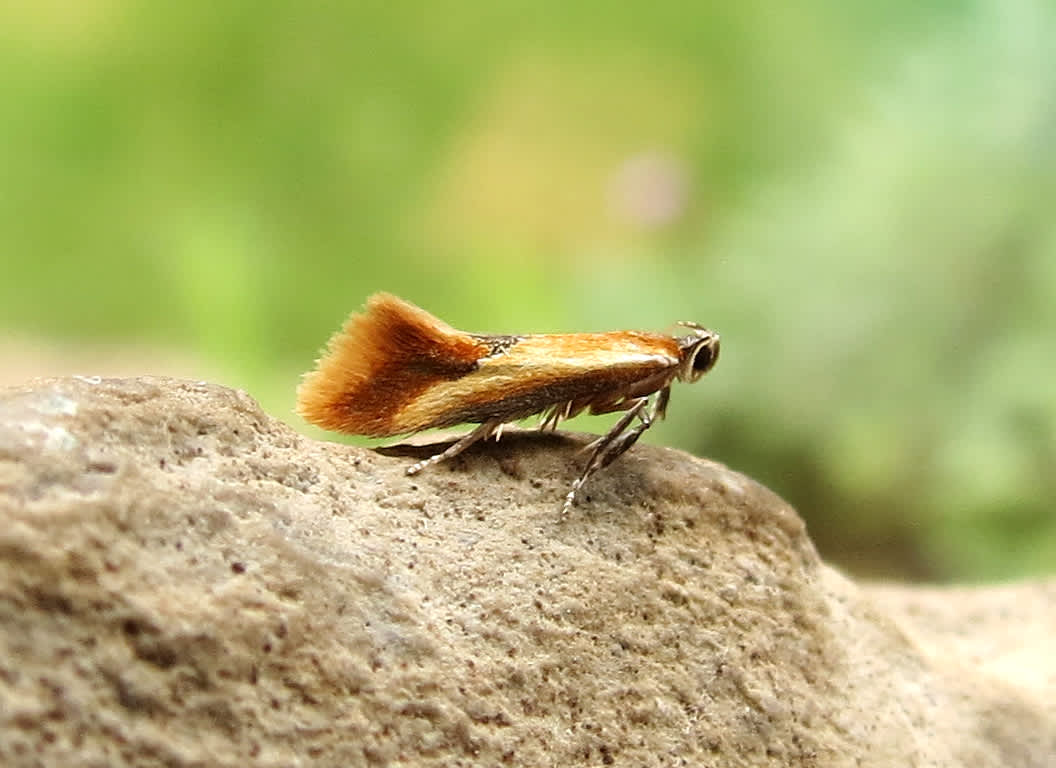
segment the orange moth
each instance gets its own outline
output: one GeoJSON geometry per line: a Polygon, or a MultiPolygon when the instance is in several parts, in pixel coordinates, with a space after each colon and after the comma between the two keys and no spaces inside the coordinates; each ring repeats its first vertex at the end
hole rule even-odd
{"type": "Polygon", "coordinates": [[[719,335],[691,322],[678,323],[688,331],[684,337],[637,331],[540,335],[496,335],[461,332],[418,307],[391,294],[377,293],[369,298],[364,313],[350,315],[343,328],[332,337],[315,370],[306,374],[298,390],[297,412],[310,423],[332,431],[376,437],[385,437],[468,423],[480,425],[444,450],[407,468],[412,475],[433,464],[454,457],[474,443],[500,433],[504,424],[542,413],[542,429],[554,429],[561,421],[587,410],[594,414],[625,412],[610,431],[586,447],[591,456],[566,497],[561,516],[566,515],[587,478],[625,452],[656,419],[664,416],[673,380],[694,382],[711,369],[719,355],[719,335]]]}

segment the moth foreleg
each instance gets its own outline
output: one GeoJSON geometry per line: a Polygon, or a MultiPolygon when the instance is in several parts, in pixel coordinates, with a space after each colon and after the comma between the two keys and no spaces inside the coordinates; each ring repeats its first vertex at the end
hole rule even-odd
{"type": "Polygon", "coordinates": [[[500,419],[493,419],[482,423],[475,429],[467,434],[443,451],[428,458],[417,462],[406,470],[406,475],[415,475],[427,467],[457,456],[476,442],[485,439],[501,427],[504,422],[500,419]]]}
{"type": "Polygon", "coordinates": [[[650,421],[654,421],[658,419],[663,419],[666,414],[666,409],[669,402],[670,394],[670,386],[661,389],[658,394],[650,413],[650,421]]]}
{"type": "MultiPolygon", "coordinates": [[[[607,434],[598,439],[587,447],[592,451],[585,468],[579,478],[574,481],[562,507],[561,518],[565,518],[575,501],[577,493],[589,477],[597,470],[604,466],[615,457],[607,458],[610,447],[621,435],[635,418],[641,418],[648,401],[644,398],[636,401],[607,434]]],[[[627,448],[620,448],[620,453],[627,448]]]]}
{"type": "Polygon", "coordinates": [[[659,418],[663,418],[670,395],[670,387],[663,387],[651,407],[646,411],[647,400],[643,398],[637,400],[627,412],[608,433],[587,447],[593,449],[584,472],[573,484],[565,500],[561,514],[563,520],[566,516],[574,503],[578,492],[591,474],[607,466],[634,445],[642,434],[659,418]],[[627,428],[636,416],[641,422],[628,432],[627,428]]]}
{"type": "MultiPolygon", "coordinates": [[[[662,418],[669,399],[670,389],[665,386],[659,393],[652,405],[647,411],[643,408],[636,409],[635,413],[641,422],[627,433],[615,435],[603,449],[601,454],[595,458],[595,471],[607,466],[634,445],[638,439],[658,418],[662,418]]],[[[624,425],[625,429],[629,422],[624,425]]]]}
{"type": "Polygon", "coordinates": [[[647,397],[626,399],[600,405],[592,405],[590,411],[591,415],[599,415],[622,410],[626,412],[616,424],[606,433],[582,448],[580,452],[589,453],[593,457],[598,451],[602,450],[627,428],[630,423],[647,404],[647,397]]]}

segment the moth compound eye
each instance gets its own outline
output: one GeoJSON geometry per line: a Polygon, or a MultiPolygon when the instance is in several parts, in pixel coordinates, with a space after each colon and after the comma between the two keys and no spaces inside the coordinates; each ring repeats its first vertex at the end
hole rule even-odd
{"type": "Polygon", "coordinates": [[[716,335],[712,335],[702,340],[693,357],[692,368],[694,376],[701,376],[710,370],[717,361],[720,347],[719,342],[719,337],[716,335]]]}

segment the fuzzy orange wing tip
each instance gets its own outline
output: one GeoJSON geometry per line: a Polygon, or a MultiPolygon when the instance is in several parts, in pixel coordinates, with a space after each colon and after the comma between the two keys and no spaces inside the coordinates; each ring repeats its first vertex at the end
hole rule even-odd
{"type": "Polygon", "coordinates": [[[418,307],[391,294],[377,293],[369,298],[364,312],[351,315],[340,330],[330,339],[314,370],[305,375],[298,389],[297,412],[310,423],[328,430],[379,437],[415,431],[429,424],[404,424],[399,418],[403,407],[440,378],[448,378],[473,369],[479,359],[487,353],[487,347],[480,340],[456,330],[418,307]]]}
{"type": "Polygon", "coordinates": [[[384,349],[379,340],[386,317],[406,311],[408,304],[388,293],[376,293],[368,298],[364,311],[351,313],[341,328],[331,336],[314,369],[304,375],[297,391],[297,412],[308,422],[323,429],[352,434],[370,434],[379,428],[356,406],[351,396],[360,391],[381,362],[377,359],[384,349]]]}
{"type": "Polygon", "coordinates": [[[347,372],[342,370],[341,359],[346,353],[340,351],[349,343],[340,332],[332,337],[328,345],[328,350],[317,362],[317,367],[304,375],[298,388],[296,409],[297,413],[309,423],[327,430],[355,433],[355,429],[347,423],[346,409],[342,403],[342,394],[354,385],[347,372]]]}

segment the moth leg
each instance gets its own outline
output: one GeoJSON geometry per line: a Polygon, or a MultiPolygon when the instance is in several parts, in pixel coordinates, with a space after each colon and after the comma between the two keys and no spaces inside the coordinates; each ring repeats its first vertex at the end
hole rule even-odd
{"type": "Polygon", "coordinates": [[[662,388],[659,392],[651,410],[650,419],[654,421],[657,419],[663,419],[666,415],[666,410],[670,397],[670,386],[662,388]]]}
{"type": "Polygon", "coordinates": [[[647,400],[638,398],[608,433],[587,447],[592,450],[591,455],[583,472],[573,483],[571,488],[566,497],[561,512],[561,519],[565,519],[574,503],[577,493],[589,477],[593,473],[612,460],[605,458],[612,444],[636,417],[641,418],[641,414],[647,404],[647,400]]]}
{"type": "Polygon", "coordinates": [[[638,406],[639,402],[647,402],[647,397],[637,397],[633,398],[627,398],[607,403],[596,403],[589,408],[592,415],[601,415],[621,411],[628,411],[633,409],[638,406]]]}
{"type": "Polygon", "coordinates": [[[485,439],[502,426],[504,422],[500,419],[492,419],[483,423],[443,451],[428,458],[417,462],[406,470],[406,475],[415,475],[427,467],[456,456],[476,442],[485,439]]]}
{"type": "Polygon", "coordinates": [[[565,518],[575,501],[576,495],[591,474],[607,466],[634,445],[642,434],[659,418],[663,418],[670,396],[670,388],[666,387],[661,390],[650,408],[646,410],[647,399],[643,398],[637,399],[627,412],[607,434],[592,444],[593,452],[582,475],[573,484],[562,507],[561,518],[565,518]],[[627,428],[636,416],[641,422],[628,432],[627,428]]]}
{"type": "Polygon", "coordinates": [[[594,415],[601,415],[623,410],[627,412],[613,427],[610,431],[583,447],[580,452],[585,453],[590,452],[592,457],[614,439],[621,432],[626,429],[635,416],[647,404],[647,398],[631,398],[603,404],[591,406],[590,413],[594,415]]]}
{"type": "Polygon", "coordinates": [[[573,401],[566,401],[568,402],[555,404],[545,415],[540,425],[540,431],[555,430],[559,424],[561,420],[569,418],[573,405],[573,401]]]}
{"type": "Polygon", "coordinates": [[[641,410],[638,414],[640,422],[636,427],[612,442],[605,449],[602,456],[598,460],[599,464],[596,469],[604,468],[635,444],[638,439],[653,423],[664,415],[670,394],[670,387],[665,387],[658,395],[651,408],[647,411],[641,410]]]}

